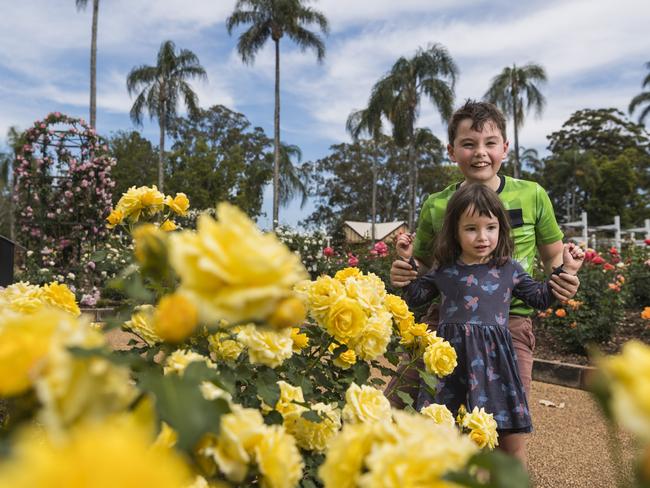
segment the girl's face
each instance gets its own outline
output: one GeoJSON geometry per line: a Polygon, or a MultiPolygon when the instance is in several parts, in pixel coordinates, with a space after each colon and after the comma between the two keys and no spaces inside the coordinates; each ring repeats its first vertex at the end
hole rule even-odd
{"type": "Polygon", "coordinates": [[[469,207],[461,216],[458,226],[458,238],[461,249],[461,260],[466,264],[475,264],[487,262],[497,246],[499,233],[499,221],[494,215],[485,216],[475,212],[473,207],[469,207]]]}

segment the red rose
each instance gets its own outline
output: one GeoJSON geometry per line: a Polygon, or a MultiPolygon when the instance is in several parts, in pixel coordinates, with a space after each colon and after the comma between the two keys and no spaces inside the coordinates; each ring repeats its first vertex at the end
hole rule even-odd
{"type": "Polygon", "coordinates": [[[591,259],[591,261],[592,263],[598,265],[603,264],[605,261],[601,256],[597,255],[591,259]]]}
{"type": "Polygon", "coordinates": [[[333,248],[332,248],[328,246],[323,249],[323,255],[327,257],[331,257],[335,255],[333,248]]]}
{"type": "Polygon", "coordinates": [[[603,267],[606,270],[614,270],[615,268],[616,267],[609,263],[605,263],[603,267]]]}

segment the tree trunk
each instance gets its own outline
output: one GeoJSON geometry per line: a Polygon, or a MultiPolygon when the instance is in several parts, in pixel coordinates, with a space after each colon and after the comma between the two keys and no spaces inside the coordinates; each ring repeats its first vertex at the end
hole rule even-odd
{"type": "MultiPolygon", "coordinates": [[[[418,181],[419,177],[419,171],[417,163],[417,158],[413,156],[414,164],[413,163],[414,171],[414,180],[413,203],[413,220],[415,225],[415,221],[416,217],[415,213],[418,207],[417,202],[418,181]]],[[[414,228],[415,231],[415,226],[414,228]]]]}
{"type": "Polygon", "coordinates": [[[273,184],[273,219],[272,228],[275,229],[279,222],[279,178],[280,156],[280,64],[279,40],[275,41],[275,102],[274,125],[274,161],[273,184]]]}
{"type": "Polygon", "coordinates": [[[96,77],[97,65],[96,61],[97,45],[97,30],[98,16],[99,0],[93,0],[92,30],[91,41],[90,77],[90,125],[93,129],[96,128],[96,77]]]}
{"type": "MultiPolygon", "coordinates": [[[[372,163],[372,188],[371,217],[371,235],[373,246],[376,239],[376,213],[377,215],[376,206],[377,180],[377,166],[376,155],[373,150],[371,153],[372,163]]],[[[371,150],[374,149],[374,145],[375,144],[371,143],[371,150]]]]}
{"type": "Polygon", "coordinates": [[[160,138],[159,154],[158,167],[158,190],[163,193],[164,190],[164,158],[165,138],[165,134],[166,118],[164,110],[159,116],[160,138]]]}
{"type": "Polygon", "coordinates": [[[408,205],[408,222],[409,232],[413,232],[414,228],[414,214],[415,210],[414,208],[415,178],[414,163],[412,143],[410,142],[407,147],[407,157],[409,172],[409,182],[408,205]]]}
{"type": "Polygon", "coordinates": [[[512,92],[513,100],[513,114],[514,136],[515,153],[513,173],[514,178],[520,178],[519,148],[518,133],[518,124],[519,126],[518,115],[517,103],[518,95],[518,89],[516,81],[514,77],[516,76],[516,68],[517,67],[513,66],[512,92]]]}

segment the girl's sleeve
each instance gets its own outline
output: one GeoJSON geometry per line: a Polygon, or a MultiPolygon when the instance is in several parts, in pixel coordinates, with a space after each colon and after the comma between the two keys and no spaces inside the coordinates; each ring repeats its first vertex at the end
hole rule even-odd
{"type": "Polygon", "coordinates": [[[527,273],[523,269],[518,263],[513,262],[514,267],[513,278],[513,295],[525,302],[528,306],[542,310],[550,307],[555,298],[551,291],[548,281],[540,282],[536,281],[527,273]]]}
{"type": "Polygon", "coordinates": [[[418,307],[424,304],[430,303],[439,293],[438,287],[435,282],[435,277],[436,271],[433,270],[413,281],[403,288],[403,298],[410,307],[418,307]]]}

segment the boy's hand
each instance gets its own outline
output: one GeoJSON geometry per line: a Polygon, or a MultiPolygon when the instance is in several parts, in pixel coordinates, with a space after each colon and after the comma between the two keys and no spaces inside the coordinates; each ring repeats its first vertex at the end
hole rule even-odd
{"type": "Polygon", "coordinates": [[[393,261],[390,272],[390,281],[393,286],[399,288],[407,286],[409,283],[417,278],[418,272],[407,262],[401,259],[393,261]]]}
{"type": "Polygon", "coordinates": [[[412,257],[413,253],[413,246],[414,234],[402,233],[397,237],[396,244],[396,251],[399,257],[407,261],[412,257]]]}
{"type": "Polygon", "coordinates": [[[569,243],[564,245],[563,254],[563,268],[568,274],[575,275],[578,271],[582,265],[584,261],[584,253],[582,249],[573,243],[569,243]]]}

